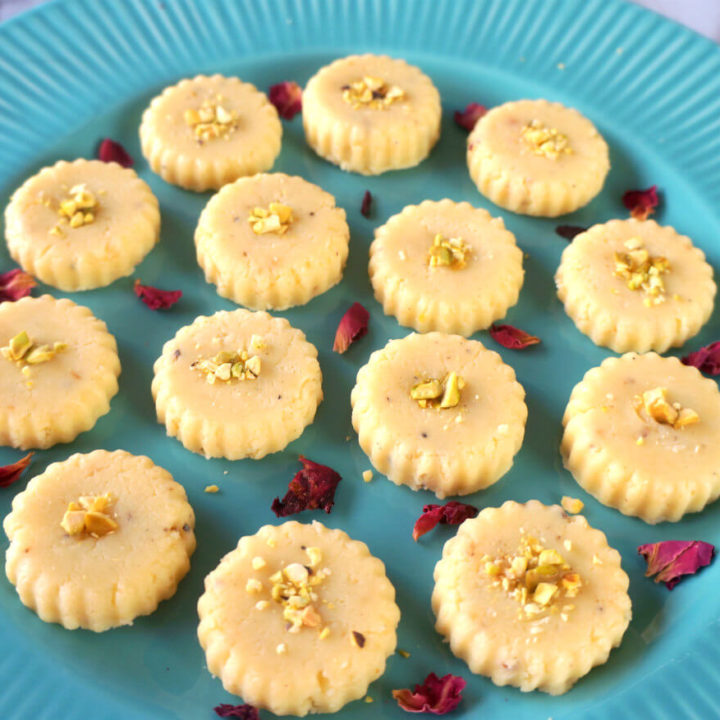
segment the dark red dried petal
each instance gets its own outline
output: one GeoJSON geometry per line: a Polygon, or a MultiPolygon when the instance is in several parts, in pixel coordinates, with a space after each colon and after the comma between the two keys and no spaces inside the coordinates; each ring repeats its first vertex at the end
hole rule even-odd
{"type": "Polygon", "coordinates": [[[492,325],[489,329],[491,337],[502,346],[508,349],[512,349],[521,350],[541,342],[538,337],[531,335],[520,329],[510,325],[492,325]]]}
{"type": "Polygon", "coordinates": [[[146,306],[153,310],[162,309],[168,309],[178,302],[182,295],[182,290],[168,291],[164,291],[148,285],[142,285],[139,279],[136,279],[134,285],[135,294],[141,299],[146,306]]]}
{"type": "Polygon", "coordinates": [[[357,301],[345,312],[338,326],[334,341],[333,350],[341,354],[345,352],[351,344],[366,334],[368,330],[369,318],[369,313],[365,307],[357,301]]]}
{"type": "Polygon", "coordinates": [[[652,214],[653,214],[659,203],[659,198],[657,192],[657,186],[655,185],[645,190],[632,190],[628,191],[623,195],[622,200],[625,207],[629,210],[633,218],[639,220],[645,220],[652,214]]]}
{"type": "Polygon", "coordinates": [[[683,364],[695,367],[701,371],[712,375],[716,375],[720,374],[720,341],[716,341],[689,354],[681,359],[683,364]]]}
{"type": "Polygon", "coordinates": [[[342,477],[330,467],[319,464],[301,456],[300,457],[303,468],[295,474],[289,484],[287,493],[282,500],[275,498],[272,503],[271,508],[277,517],[284,517],[311,509],[321,509],[329,514],[334,504],[334,496],[337,487],[342,477]]]}
{"type": "Polygon", "coordinates": [[[20,269],[15,269],[4,273],[0,274],[0,302],[11,301],[15,301],[30,294],[32,289],[38,284],[32,276],[20,269]]]}
{"type": "Polygon", "coordinates": [[[295,81],[285,81],[269,87],[269,100],[276,108],[280,116],[287,120],[291,120],[302,108],[302,89],[295,81]]]}
{"type": "Polygon", "coordinates": [[[587,228],[581,226],[567,225],[560,225],[556,227],[556,233],[562,237],[570,241],[574,239],[575,236],[587,230],[587,228]]]}
{"type": "Polygon", "coordinates": [[[221,704],[214,708],[215,713],[222,718],[240,718],[240,720],[260,720],[259,710],[252,705],[246,704],[239,705],[221,704]]]}
{"type": "Polygon", "coordinates": [[[695,574],[699,569],[710,564],[714,555],[714,545],[703,541],[664,541],[656,543],[642,545],[637,548],[638,552],[645,558],[647,565],[646,578],[655,575],[654,582],[665,582],[668,589],[672,589],[684,576],[695,574]]]}
{"type": "Polygon", "coordinates": [[[0,487],[4,488],[10,486],[18,480],[28,466],[34,453],[30,452],[20,460],[15,463],[0,467],[0,487]]]}
{"type": "Polygon", "coordinates": [[[455,709],[462,699],[462,692],[466,685],[464,678],[448,674],[439,679],[434,673],[430,673],[422,685],[415,685],[414,694],[408,689],[393,690],[392,693],[398,704],[403,710],[414,713],[427,713],[439,715],[445,714],[455,709]]]}
{"type": "Polygon", "coordinates": [[[435,504],[428,504],[423,507],[423,514],[419,517],[414,526],[413,533],[413,538],[416,542],[420,537],[434,528],[438,523],[456,525],[460,524],[466,519],[475,517],[478,513],[478,509],[471,505],[455,501],[450,501],[443,506],[435,504]]]}
{"type": "Polygon", "coordinates": [[[471,102],[466,107],[464,111],[454,111],[454,119],[457,125],[463,128],[469,132],[473,130],[474,126],[481,117],[486,114],[487,108],[475,102],[471,102]]]}
{"type": "Polygon", "coordinates": [[[113,162],[117,163],[123,167],[128,168],[135,164],[132,157],[121,144],[108,138],[104,138],[100,143],[97,154],[98,159],[104,162],[113,162]]]}
{"type": "Polygon", "coordinates": [[[366,190],[364,194],[363,199],[361,204],[361,208],[360,212],[364,217],[369,218],[371,213],[372,207],[373,197],[370,191],[366,190]]]}

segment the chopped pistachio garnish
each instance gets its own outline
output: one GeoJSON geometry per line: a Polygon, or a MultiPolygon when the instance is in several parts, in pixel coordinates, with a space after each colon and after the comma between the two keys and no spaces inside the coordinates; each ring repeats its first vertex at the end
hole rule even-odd
{"type": "Polygon", "coordinates": [[[645,294],[644,304],[649,307],[663,303],[666,299],[664,282],[662,276],[670,271],[670,264],[666,258],[659,256],[655,257],[650,255],[641,239],[634,237],[624,242],[627,253],[614,253],[615,265],[614,275],[623,278],[630,290],[642,290],[645,294]]]}
{"type": "Polygon", "coordinates": [[[680,429],[699,422],[700,420],[698,413],[691,409],[683,407],[677,402],[671,404],[667,397],[667,388],[657,387],[647,391],[640,395],[635,396],[633,403],[636,412],[644,421],[643,412],[653,420],[661,424],[671,425],[674,429],[680,429]]]}
{"type": "Polygon", "coordinates": [[[253,232],[257,234],[264,234],[271,233],[284,234],[288,229],[293,220],[292,208],[282,204],[273,202],[269,204],[268,208],[256,207],[252,210],[247,220],[251,224],[253,232]]]}
{"type": "Polygon", "coordinates": [[[467,383],[454,371],[447,374],[442,381],[435,379],[428,379],[413,386],[410,391],[410,398],[416,401],[421,408],[433,407],[443,409],[455,407],[460,403],[460,393],[467,383]]]}
{"type": "Polygon", "coordinates": [[[72,230],[94,222],[99,204],[94,194],[88,190],[86,184],[79,184],[72,187],[65,199],[60,201],[58,208],[59,222],[49,230],[50,234],[60,236],[64,235],[62,227],[67,224],[72,230]]]}
{"type": "Polygon", "coordinates": [[[518,553],[494,558],[487,556],[483,559],[485,574],[492,578],[493,586],[500,587],[522,606],[521,617],[534,617],[548,610],[555,602],[576,596],[582,586],[581,578],[577,573],[573,572],[561,554],[556,550],[543,547],[535,538],[522,535],[518,553]]]}
{"type": "Polygon", "coordinates": [[[537,119],[533,119],[530,123],[524,126],[521,132],[521,136],[526,145],[534,154],[555,160],[562,154],[572,154],[573,150],[566,135],[562,133],[556,128],[551,128],[547,126],[541,121],[537,119]]]}
{"type": "Polygon", "coordinates": [[[21,366],[24,372],[27,365],[34,365],[47,362],[54,358],[55,355],[67,349],[67,344],[62,342],[56,342],[51,346],[46,344],[37,346],[26,331],[22,331],[12,338],[11,338],[7,346],[0,348],[0,353],[8,360],[21,366]]]}
{"type": "Polygon", "coordinates": [[[262,365],[261,358],[256,355],[250,355],[244,350],[236,351],[222,351],[218,353],[211,359],[198,360],[192,363],[190,367],[204,373],[208,383],[213,384],[217,381],[231,383],[235,381],[252,380],[256,379],[260,374],[262,365]]]}
{"type": "Polygon", "coordinates": [[[253,570],[259,570],[264,568],[268,564],[262,556],[257,556],[253,558],[251,563],[253,570]]]}
{"type": "Polygon", "coordinates": [[[581,500],[567,496],[563,496],[561,500],[561,504],[563,508],[567,513],[574,514],[580,513],[584,509],[584,504],[581,500]]]}
{"type": "Polygon", "coordinates": [[[111,507],[116,500],[110,493],[99,496],[80,496],[77,501],[70,502],[61,522],[61,527],[70,535],[86,534],[96,538],[101,537],[117,530],[120,525],[113,519],[111,507]]]}
{"type": "Polygon", "coordinates": [[[192,108],[185,110],[184,117],[186,123],[193,131],[200,144],[207,141],[222,137],[227,138],[238,126],[238,114],[235,110],[229,111],[221,104],[222,100],[221,96],[217,96],[216,101],[206,100],[196,109],[192,108]]]}
{"type": "Polygon", "coordinates": [[[448,267],[454,270],[465,268],[471,251],[470,246],[461,238],[446,238],[441,234],[436,234],[434,238],[428,254],[427,262],[429,267],[448,267]]]}
{"type": "Polygon", "coordinates": [[[381,79],[370,76],[364,76],[363,78],[342,87],[342,99],[356,109],[362,108],[379,109],[385,109],[395,102],[405,99],[405,92],[398,86],[390,85],[381,79]]]}

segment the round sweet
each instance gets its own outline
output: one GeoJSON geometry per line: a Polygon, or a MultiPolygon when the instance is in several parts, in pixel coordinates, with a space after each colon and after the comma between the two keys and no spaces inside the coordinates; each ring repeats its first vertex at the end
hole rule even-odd
{"type": "Polygon", "coordinates": [[[436,628],[449,642],[453,654],[467,662],[471,672],[488,676],[496,685],[513,685],[524,691],[538,689],[554,695],[563,693],[595,666],[606,662],[612,648],[619,645],[631,618],[631,602],[627,592],[629,579],[621,567],[619,553],[608,546],[604,533],[590,527],[583,516],[567,516],[558,505],[546,506],[534,500],[522,505],[508,500],[499,508],[487,508],[462,524],[456,536],[445,543],[442,559],[435,566],[432,605],[437,619],[436,628]]]}
{"type": "Polygon", "coordinates": [[[55,299],[47,294],[37,298],[27,297],[15,302],[0,302],[0,444],[20,448],[47,448],[57,443],[71,442],[80,433],[92,428],[98,419],[109,411],[111,398],[118,392],[118,378],[121,369],[114,337],[108,332],[105,323],[93,316],[90,310],[67,299],[55,299]]]}
{"type": "Polygon", "coordinates": [[[236,549],[226,555],[205,580],[205,592],[198,601],[199,618],[198,639],[206,654],[208,670],[220,678],[226,691],[242,696],[244,701],[278,715],[335,712],[347,703],[363,696],[371,682],[383,674],[387,657],[394,652],[400,612],[395,602],[395,590],[386,575],[383,563],[371,554],[364,543],[353,540],[341,530],[329,529],[316,521],[309,525],[291,521],[278,526],[265,525],[254,535],[241,538],[236,549]]]}
{"type": "Polygon", "coordinates": [[[564,432],[561,449],[565,464],[579,484],[604,504],[618,509],[625,514],[639,517],[649,523],[680,520],[685,513],[699,511],[720,495],[720,400],[717,383],[702,376],[696,368],[684,365],[675,357],[662,357],[654,353],[641,354],[629,353],[619,358],[608,358],[598,367],[589,370],[573,390],[563,418],[564,432]]]}
{"type": "Polygon", "coordinates": [[[282,128],[277,112],[264,93],[237,78],[217,74],[212,76],[199,75],[191,79],[184,79],[155,97],[143,114],[139,132],[143,154],[153,170],[168,182],[193,191],[216,189],[243,176],[265,171],[271,168],[281,148],[282,128]]]}
{"type": "Polygon", "coordinates": [[[401,325],[409,326],[421,332],[433,330],[469,336],[477,330],[486,328],[496,320],[504,317],[508,308],[516,304],[523,281],[522,253],[517,246],[514,235],[506,229],[501,218],[492,218],[487,211],[446,199],[438,202],[426,201],[417,206],[408,206],[377,229],[370,250],[369,272],[376,299],[382,303],[385,314],[394,315],[401,325]]]}
{"type": "Polygon", "coordinates": [[[698,332],[711,315],[716,291],[712,268],[706,261],[703,252],[694,246],[688,237],[679,235],[672,227],[664,227],[651,220],[631,220],[614,220],[594,226],[574,238],[564,251],[555,279],[559,298],[576,326],[596,344],[608,347],[617,352],[655,350],[662,353],[672,346],[679,346],[698,332]]]}
{"type": "Polygon", "coordinates": [[[14,498],[11,512],[4,520],[3,527],[10,541],[6,556],[6,575],[15,586],[21,601],[44,621],[58,623],[69,629],[83,628],[99,632],[118,626],[131,624],[136,617],[152,613],[161,601],[173,595],[179,582],[190,569],[189,559],[195,549],[194,516],[183,489],[169,473],[144,456],[134,456],[122,450],[111,452],[97,450],[88,454],[76,454],[64,461],[51,464],[46,471],[29,482],[26,489],[14,498]]]}
{"type": "Polygon", "coordinates": [[[266,313],[239,309],[231,312],[222,311],[208,317],[198,317],[191,325],[181,328],[172,340],[165,343],[162,354],[155,363],[152,393],[155,400],[158,421],[165,424],[169,436],[177,437],[186,448],[209,457],[223,457],[233,460],[247,457],[257,459],[283,449],[312,422],[322,397],[322,377],[315,347],[305,339],[305,335],[282,318],[275,318],[266,313]]]}
{"type": "Polygon", "coordinates": [[[429,77],[402,59],[366,54],[344,57],[322,68],[308,82],[303,94],[303,123],[307,142],[318,155],[348,171],[369,175],[415,166],[427,156],[439,137],[441,120],[440,96],[429,77]]]}
{"type": "Polygon", "coordinates": [[[343,209],[336,207],[333,196],[301,178],[275,173],[240,179],[222,188],[209,202],[201,214],[195,234],[198,261],[208,282],[216,284],[219,295],[256,310],[269,309],[281,310],[303,304],[340,282],[348,253],[350,235],[343,209]]]}
{"type": "Polygon", "coordinates": [[[390,341],[384,348],[373,353],[367,364],[360,369],[351,397],[353,426],[357,432],[360,445],[376,469],[394,483],[407,485],[414,490],[429,489],[440,498],[471,493],[493,484],[509,470],[523,441],[527,410],[524,391],[511,367],[503,363],[499,355],[485,348],[480,342],[468,340],[459,336],[434,332],[422,335],[412,334],[402,339],[390,341]]]}
{"type": "Polygon", "coordinates": [[[576,110],[544,100],[521,100],[503,104],[493,108],[479,120],[468,137],[467,160],[470,174],[480,192],[496,204],[511,211],[528,215],[553,217],[571,212],[585,205],[600,192],[610,167],[608,146],[593,124],[576,110]]]}
{"type": "Polygon", "coordinates": [[[65,291],[78,291],[107,286],[118,278],[130,275],[159,240],[160,217],[158,202],[147,184],[139,178],[133,170],[114,163],[79,159],[72,162],[61,161],[40,171],[15,191],[5,212],[5,235],[10,256],[25,270],[47,284],[65,291]]]}

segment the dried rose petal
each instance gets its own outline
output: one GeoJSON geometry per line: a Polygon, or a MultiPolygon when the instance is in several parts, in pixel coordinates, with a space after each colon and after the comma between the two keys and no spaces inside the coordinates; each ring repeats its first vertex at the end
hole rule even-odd
{"type": "Polygon", "coordinates": [[[587,230],[587,228],[581,226],[567,225],[560,225],[556,227],[556,233],[562,237],[570,241],[574,239],[575,236],[587,230]]]}
{"type": "Polygon", "coordinates": [[[632,190],[628,191],[623,195],[622,200],[623,204],[630,212],[632,217],[637,220],[646,220],[655,210],[659,203],[657,191],[657,186],[655,185],[645,190],[632,190]]]}
{"type": "Polygon", "coordinates": [[[713,375],[720,374],[720,341],[716,341],[689,354],[681,359],[683,364],[695,367],[701,371],[713,375]]]}
{"type": "Polygon", "coordinates": [[[360,212],[364,217],[369,218],[371,213],[372,207],[373,197],[370,191],[366,190],[364,194],[363,199],[361,204],[361,208],[360,212]]]}
{"type": "Polygon", "coordinates": [[[280,116],[287,120],[291,120],[302,108],[302,89],[295,81],[285,81],[269,87],[269,100],[276,108],[280,116]]]}
{"type": "Polygon", "coordinates": [[[416,542],[420,537],[434,528],[438,523],[456,525],[460,524],[466,519],[475,517],[478,513],[478,509],[471,505],[455,501],[450,501],[444,505],[428,504],[423,507],[423,514],[419,517],[414,526],[413,533],[413,538],[416,542]]]}
{"type": "Polygon", "coordinates": [[[143,301],[146,306],[153,310],[162,309],[167,309],[173,306],[182,296],[182,290],[170,291],[164,291],[148,285],[142,285],[139,279],[136,279],[134,285],[135,294],[143,301]]]}
{"type": "Polygon", "coordinates": [[[289,484],[287,493],[282,500],[275,498],[272,503],[271,508],[277,517],[284,517],[310,509],[321,509],[329,514],[334,504],[334,497],[337,486],[341,480],[341,476],[331,468],[314,462],[300,455],[303,468],[295,474],[289,484]]]}
{"type": "Polygon", "coordinates": [[[30,452],[20,460],[15,463],[0,467],[0,488],[8,487],[18,480],[28,466],[34,453],[30,452]]]}
{"type": "Polygon", "coordinates": [[[655,575],[654,582],[665,582],[668,589],[672,589],[680,580],[683,576],[695,574],[701,567],[709,565],[712,561],[714,554],[714,545],[701,541],[664,541],[638,546],[638,552],[647,560],[646,578],[655,575]]]}
{"type": "Polygon", "coordinates": [[[429,713],[439,715],[445,714],[455,709],[462,699],[462,691],[465,687],[466,683],[463,678],[448,674],[439,679],[434,673],[430,673],[422,685],[415,685],[414,694],[408,689],[393,690],[392,694],[402,709],[414,713],[429,713]]]}
{"type": "Polygon", "coordinates": [[[36,281],[32,276],[20,269],[16,269],[0,274],[0,302],[11,301],[15,301],[21,298],[29,295],[33,287],[37,285],[36,281]]]}
{"type": "Polygon", "coordinates": [[[464,111],[455,111],[454,115],[454,119],[457,124],[469,132],[473,130],[474,126],[481,117],[486,114],[487,108],[475,102],[471,102],[466,107],[464,111]]]}
{"type": "Polygon", "coordinates": [[[345,352],[351,344],[366,334],[368,330],[369,318],[369,313],[365,307],[357,301],[345,312],[338,326],[334,341],[333,350],[341,354],[345,352]]]}
{"type": "Polygon", "coordinates": [[[490,334],[493,339],[505,348],[520,350],[541,342],[539,338],[529,334],[522,330],[510,325],[493,325],[489,329],[490,334]]]}
{"type": "Polygon", "coordinates": [[[259,710],[252,705],[246,704],[239,705],[221,704],[214,708],[215,713],[222,718],[226,718],[230,717],[235,718],[239,718],[242,720],[260,720],[259,710]]]}
{"type": "Polygon", "coordinates": [[[105,137],[100,144],[97,153],[98,159],[104,162],[115,162],[126,168],[130,167],[135,163],[132,157],[121,144],[105,137]]]}

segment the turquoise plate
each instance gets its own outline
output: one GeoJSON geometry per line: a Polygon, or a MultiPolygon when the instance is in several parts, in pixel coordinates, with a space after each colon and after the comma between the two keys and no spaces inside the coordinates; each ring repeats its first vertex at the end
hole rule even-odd
{"type": "MultiPolygon", "coordinates": [[[[0,580],[0,718],[212,719],[214,704],[236,702],[207,671],[196,637],[196,602],[205,576],[240,537],[276,520],[269,503],[284,492],[302,454],[334,467],[343,475],[332,514],[306,513],[363,541],[385,562],[403,613],[398,644],[412,655],[390,657],[385,675],[368,690],[374,704],[353,703],[337,714],[338,720],[407,717],[391,699],[391,690],[420,682],[429,672],[462,674],[469,682],[456,718],[539,720],[569,718],[720,718],[719,562],[671,591],[646,579],[636,545],[664,539],[703,539],[720,544],[720,503],[677,524],[652,527],[603,506],[581,490],[562,466],[558,452],[561,415],[573,384],[608,355],[576,330],[554,295],[553,274],[566,241],[554,234],[555,221],[517,216],[499,209],[477,194],[464,162],[465,133],[453,123],[452,112],[474,100],[491,106],[515,98],[544,97],[577,107],[594,121],[610,143],[612,170],[601,196],[561,222],[586,225],[628,215],[619,200],[625,190],[659,184],[664,199],[658,218],[692,237],[720,268],[720,49],[693,33],[620,0],[284,0],[163,0],[59,0],[0,26],[0,204],[29,175],[60,158],[92,157],[99,140],[107,135],[125,144],[162,203],[162,240],[136,272],[145,283],[185,292],[182,301],[169,312],[151,312],[134,297],[129,277],[103,289],[69,296],[103,318],[118,340],[123,371],[111,412],[72,444],[36,453],[28,477],[77,451],[121,448],[148,455],[184,485],[197,514],[198,550],[176,596],[133,626],[97,635],[46,624],[20,604],[11,584],[0,580]],[[634,617],[621,647],[566,695],[524,694],[470,674],[435,633],[430,603],[432,569],[453,529],[441,527],[414,544],[411,526],[432,495],[395,486],[380,477],[365,485],[360,474],[370,466],[351,429],[349,395],[357,371],[372,351],[407,333],[373,300],[365,266],[374,228],[407,204],[442,197],[469,201],[503,217],[526,254],[526,282],[519,302],[506,320],[542,337],[542,344],[525,352],[503,351],[483,332],[477,336],[513,366],[528,395],[529,417],[525,443],[510,473],[493,487],[468,499],[479,506],[497,505],[508,499],[556,502],[565,494],[583,498],[589,523],[605,531],[630,577],[634,617]],[[443,96],[445,131],[429,159],[415,169],[369,178],[344,173],[316,157],[304,143],[300,117],[285,123],[283,149],[274,169],[304,177],[332,192],[347,211],[353,239],[344,282],[307,305],[282,314],[318,347],[326,394],[315,423],[284,451],[257,462],[208,461],[185,450],[156,423],[150,391],[151,367],[165,340],[198,315],[234,307],[205,282],[194,258],[193,228],[209,194],[197,195],[169,185],[150,172],[140,153],[137,130],[143,108],[166,85],[203,71],[237,75],[264,89],[287,78],[303,84],[322,65],[339,56],[360,51],[385,52],[406,58],[431,76],[443,96]],[[335,328],[346,307],[360,299],[371,310],[371,332],[342,356],[331,351],[335,328]],[[366,220],[358,210],[366,188],[377,198],[375,216],[366,220]],[[210,482],[221,486],[217,496],[202,492],[210,482]]],[[[681,353],[719,338],[718,313],[681,353]]],[[[11,490],[0,490],[0,515],[4,516],[25,478],[11,490]]],[[[0,465],[19,459],[20,452],[0,449],[0,465]]],[[[2,248],[0,270],[13,266],[2,248]]]]}

